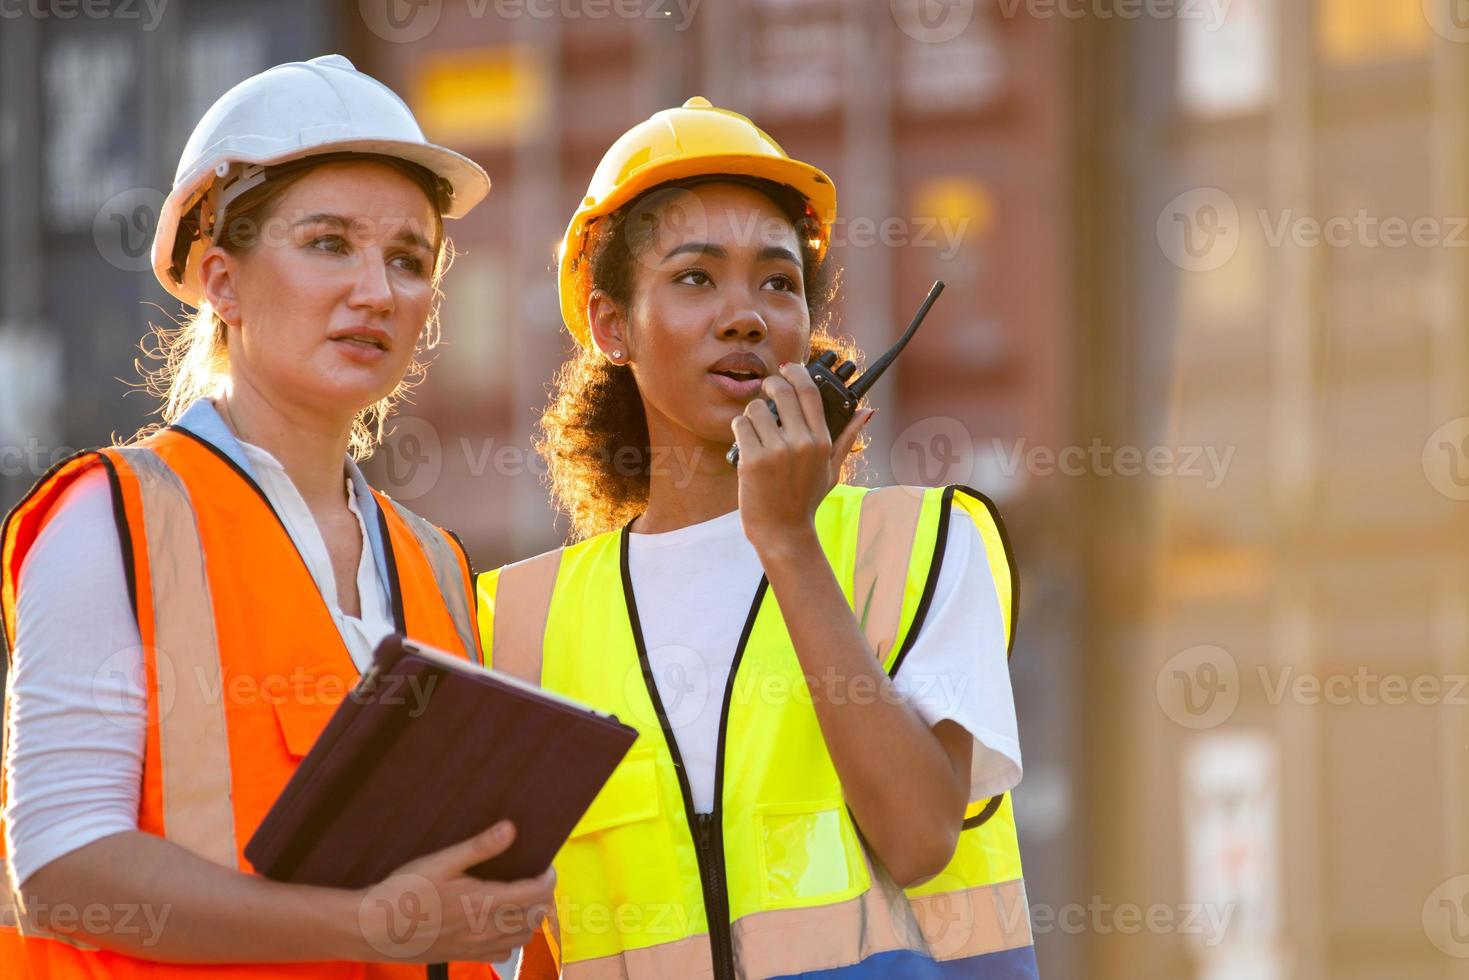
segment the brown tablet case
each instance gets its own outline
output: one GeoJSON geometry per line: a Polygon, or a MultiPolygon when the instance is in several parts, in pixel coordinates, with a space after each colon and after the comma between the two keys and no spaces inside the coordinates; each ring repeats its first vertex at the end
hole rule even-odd
{"type": "Polygon", "coordinates": [[[638,735],[634,728],[517,680],[394,635],[383,641],[369,670],[336,711],[247,845],[244,853],[259,873],[280,881],[357,889],[376,883],[407,862],[470,837],[508,817],[518,832],[510,850],[470,870],[481,879],[506,881],[536,876],[544,871],[638,735]]]}

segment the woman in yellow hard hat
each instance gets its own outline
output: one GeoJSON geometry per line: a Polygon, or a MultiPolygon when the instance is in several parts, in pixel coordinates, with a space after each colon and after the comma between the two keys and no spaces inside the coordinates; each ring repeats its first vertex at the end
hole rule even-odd
{"type": "Polygon", "coordinates": [[[372,452],[384,420],[432,343],[436,297],[448,250],[442,219],[462,216],[488,193],[488,176],[468,158],[427,142],[406,105],[386,87],[335,55],[275,67],[232,88],[203,117],[186,146],[152,251],[159,282],[198,313],[165,337],[165,365],[153,378],[166,426],[128,445],[81,453],[50,471],[4,521],[2,617],[10,663],[4,777],[4,878],[0,880],[0,975],[7,979],[115,977],[420,977],[455,960],[453,976],[480,976],[531,936],[523,921],[483,912],[550,901],[550,879],[482,883],[465,871],[509,846],[514,833],[504,826],[425,857],[371,888],[335,889],[278,883],[253,874],[244,847],[383,637],[396,631],[470,659],[479,659],[468,562],[453,537],[368,487],[354,460],[372,452]]]}
{"type": "Polygon", "coordinates": [[[528,947],[523,976],[563,970],[566,977],[1035,977],[1035,967],[1009,791],[1020,776],[1020,757],[1006,664],[1014,600],[1013,576],[998,517],[982,495],[960,487],[863,489],[841,481],[871,409],[861,409],[842,433],[829,434],[806,360],[843,346],[822,329],[835,275],[828,253],[836,205],[833,183],[818,169],[793,159],[747,118],[696,98],[634,127],[607,151],[568,227],[559,262],[562,316],[581,349],[561,368],[539,441],[557,501],[571,519],[577,543],[479,577],[480,630],[487,663],[635,724],[641,736],[558,855],[557,916],[543,943],[528,947]],[[737,468],[725,460],[731,440],[741,450],[737,468]]]}

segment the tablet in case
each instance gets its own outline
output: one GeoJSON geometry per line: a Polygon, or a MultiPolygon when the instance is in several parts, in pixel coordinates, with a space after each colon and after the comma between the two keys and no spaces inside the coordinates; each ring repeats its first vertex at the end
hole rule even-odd
{"type": "Polygon", "coordinates": [[[518,834],[508,851],[469,870],[481,879],[510,881],[543,873],[636,738],[637,731],[615,719],[510,677],[395,635],[384,640],[375,653],[374,664],[339,706],[247,845],[244,853],[259,873],[279,881],[347,888],[372,886],[409,861],[466,839],[504,819],[513,820],[518,834]]]}

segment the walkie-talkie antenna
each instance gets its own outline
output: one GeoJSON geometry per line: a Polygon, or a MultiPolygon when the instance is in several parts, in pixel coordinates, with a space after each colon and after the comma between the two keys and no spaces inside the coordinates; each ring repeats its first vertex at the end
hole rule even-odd
{"type": "Polygon", "coordinates": [[[936,299],[945,287],[945,283],[936,280],[906,331],[892,348],[885,353],[858,378],[847,386],[855,402],[860,399],[876,382],[912,337],[923,320],[936,299]]]}

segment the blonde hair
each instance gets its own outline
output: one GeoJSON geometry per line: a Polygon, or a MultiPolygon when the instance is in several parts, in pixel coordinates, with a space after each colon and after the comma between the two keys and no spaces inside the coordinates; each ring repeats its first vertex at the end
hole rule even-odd
{"type": "MultiPolygon", "coordinates": [[[[134,442],[175,421],[199,398],[214,398],[226,391],[229,379],[228,329],[206,300],[198,309],[167,326],[153,325],[140,345],[144,355],[134,363],[143,381],[137,385],[161,402],[155,412],[163,421],[147,424],[132,437],[134,442]],[[150,368],[144,361],[157,362],[150,368]]],[[[434,204],[439,243],[430,279],[433,297],[430,312],[415,351],[402,379],[390,394],[360,411],[351,424],[349,452],[358,461],[369,458],[382,440],[384,426],[395,407],[422,381],[440,336],[441,279],[453,261],[453,247],[445,235],[435,177],[417,165],[385,156],[353,154],[350,159],[387,165],[413,179],[434,204]]],[[[284,165],[260,185],[241,195],[224,216],[220,246],[235,256],[247,251],[257,242],[256,232],[272,204],[298,181],[318,166],[344,159],[340,154],[284,165]]]]}

